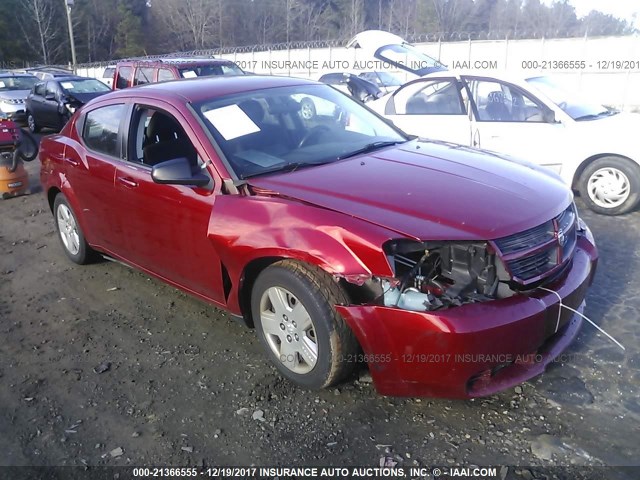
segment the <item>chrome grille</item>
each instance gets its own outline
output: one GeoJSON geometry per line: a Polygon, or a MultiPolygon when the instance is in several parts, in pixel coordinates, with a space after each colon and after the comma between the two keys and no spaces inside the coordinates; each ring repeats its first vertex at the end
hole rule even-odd
{"type": "Polygon", "coordinates": [[[507,256],[505,263],[514,280],[524,283],[540,278],[567,260],[572,256],[577,240],[577,213],[573,204],[555,218],[538,226],[516,234],[494,240],[495,245],[503,257],[507,256]]]}

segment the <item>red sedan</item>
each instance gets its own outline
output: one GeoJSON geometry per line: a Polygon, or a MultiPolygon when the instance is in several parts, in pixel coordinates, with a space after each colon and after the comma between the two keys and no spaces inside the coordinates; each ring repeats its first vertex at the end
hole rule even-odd
{"type": "Polygon", "coordinates": [[[559,303],[580,311],[595,271],[597,251],[590,231],[577,214],[570,191],[552,172],[458,145],[409,138],[376,114],[328,86],[298,79],[249,76],[177,81],[114,92],[94,100],[77,112],[61,133],[41,140],[41,179],[65,253],[73,261],[83,265],[98,253],[123,261],[238,316],[256,330],[271,361],[285,377],[304,387],[323,388],[345,379],[357,364],[367,363],[378,391],[388,395],[471,397],[491,394],[536,376],[574,339],[581,325],[580,317],[559,303]],[[310,119],[301,114],[301,103],[313,101],[319,113],[310,119]]]}

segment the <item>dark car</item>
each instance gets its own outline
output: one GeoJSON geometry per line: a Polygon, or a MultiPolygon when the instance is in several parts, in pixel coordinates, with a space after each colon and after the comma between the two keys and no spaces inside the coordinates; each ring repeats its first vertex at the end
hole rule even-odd
{"type": "Polygon", "coordinates": [[[58,130],[62,128],[77,109],[89,101],[110,91],[109,87],[95,79],[75,76],[58,77],[36,83],[26,99],[27,122],[30,130],[35,133],[43,127],[52,128],[58,130]]]}
{"type": "Polygon", "coordinates": [[[382,96],[384,93],[380,88],[370,81],[350,73],[330,73],[322,75],[319,79],[320,82],[330,85],[339,90],[349,94],[354,98],[363,103],[376,99],[382,96]]]}
{"type": "Polygon", "coordinates": [[[551,172],[457,145],[409,138],[356,101],[324,84],[282,77],[242,76],[155,84],[107,94],[83,107],[58,135],[45,137],[41,143],[41,180],[65,254],[78,265],[90,261],[97,252],[137,268],[225,310],[255,328],[270,360],[287,379],[307,388],[323,388],[346,378],[357,363],[367,363],[378,392],[390,395],[473,397],[492,394],[538,375],[573,341],[582,323],[579,313],[596,269],[597,253],[592,234],[578,215],[570,190],[551,172]],[[341,114],[303,118],[299,95],[334,105],[341,114]]]}

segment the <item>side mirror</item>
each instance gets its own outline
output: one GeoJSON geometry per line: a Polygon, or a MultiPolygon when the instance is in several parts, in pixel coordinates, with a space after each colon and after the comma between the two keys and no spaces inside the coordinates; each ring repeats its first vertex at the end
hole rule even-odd
{"type": "Polygon", "coordinates": [[[55,94],[50,92],[45,94],[45,100],[55,100],[55,94]]]}
{"type": "Polygon", "coordinates": [[[554,111],[550,109],[549,109],[544,112],[543,117],[544,122],[553,124],[557,122],[554,111]]]}
{"type": "Polygon", "coordinates": [[[162,162],[154,166],[152,170],[152,178],[155,183],[162,184],[184,185],[191,186],[204,187],[209,184],[210,180],[209,176],[201,172],[199,168],[195,174],[191,165],[188,159],[184,157],[178,158],[162,162]]]}

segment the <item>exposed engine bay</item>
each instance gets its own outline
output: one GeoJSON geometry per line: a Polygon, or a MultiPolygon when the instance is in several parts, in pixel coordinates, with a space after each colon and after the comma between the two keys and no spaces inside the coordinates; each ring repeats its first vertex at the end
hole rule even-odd
{"type": "Polygon", "coordinates": [[[382,300],[385,306],[396,306],[405,310],[420,311],[438,310],[465,304],[509,297],[515,293],[508,286],[509,276],[489,245],[483,242],[459,243],[422,244],[421,250],[416,250],[417,243],[393,243],[388,250],[388,258],[395,272],[395,280],[379,280],[382,291],[382,300]]]}

